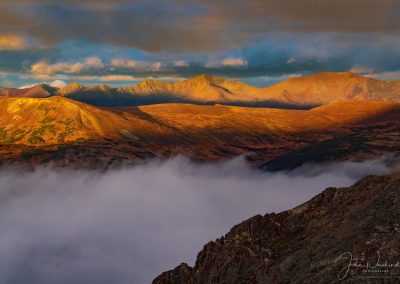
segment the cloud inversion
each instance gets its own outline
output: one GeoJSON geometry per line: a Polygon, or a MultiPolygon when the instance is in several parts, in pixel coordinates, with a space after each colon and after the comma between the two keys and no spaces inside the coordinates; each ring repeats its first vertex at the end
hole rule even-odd
{"type": "Polygon", "coordinates": [[[203,244],[220,236],[232,226],[255,214],[286,210],[307,200],[329,186],[340,186],[349,185],[362,176],[369,173],[381,173],[388,170],[380,161],[357,163],[348,162],[337,165],[310,166],[290,172],[269,174],[252,170],[240,159],[218,164],[193,164],[185,159],[177,158],[164,162],[156,161],[130,168],[105,172],[69,171],[38,167],[34,172],[2,170],[0,174],[0,282],[9,284],[36,283],[68,284],[73,283],[97,284],[102,283],[148,283],[161,272],[172,268],[177,263],[184,261],[192,263],[203,244]]]}

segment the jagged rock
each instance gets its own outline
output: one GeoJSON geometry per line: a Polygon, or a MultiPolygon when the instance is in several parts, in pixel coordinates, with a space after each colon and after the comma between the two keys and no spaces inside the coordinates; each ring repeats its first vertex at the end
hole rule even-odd
{"type": "Polygon", "coordinates": [[[368,260],[372,266],[377,263],[379,254],[379,264],[395,264],[400,261],[400,234],[388,228],[397,228],[400,217],[400,208],[396,200],[400,193],[400,175],[378,177],[370,176],[347,188],[329,188],[306,203],[291,210],[277,214],[258,215],[235,226],[222,238],[207,244],[199,254],[194,267],[190,269],[185,263],[172,270],[162,274],[154,280],[152,284],[183,283],[296,283],[332,283],[339,282],[339,278],[356,281],[362,281],[360,277],[371,275],[379,277],[369,283],[395,283],[400,273],[400,267],[387,268],[388,273],[362,272],[368,260]],[[354,259],[358,258],[360,267],[350,267],[348,274],[344,273],[349,261],[347,257],[351,254],[354,259]],[[383,282],[383,276],[389,277],[383,282]]]}

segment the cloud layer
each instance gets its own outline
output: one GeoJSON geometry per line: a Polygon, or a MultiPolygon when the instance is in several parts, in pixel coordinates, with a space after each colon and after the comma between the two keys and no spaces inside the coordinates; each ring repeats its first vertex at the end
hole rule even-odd
{"type": "Polygon", "coordinates": [[[0,173],[0,256],[0,283],[51,283],[55,284],[80,283],[147,283],[159,273],[182,261],[192,263],[203,244],[222,235],[233,225],[255,214],[286,210],[307,200],[327,187],[349,185],[365,174],[387,172],[387,168],[379,161],[360,163],[347,162],[338,165],[306,166],[293,172],[269,174],[251,170],[241,158],[218,164],[194,164],[185,159],[178,158],[163,162],[154,161],[136,167],[107,172],[69,171],[46,168],[39,168],[32,172],[4,170],[0,173]]]}
{"type": "Polygon", "coordinates": [[[101,59],[97,57],[89,57],[80,62],[71,63],[63,62],[53,64],[49,64],[45,62],[41,61],[36,63],[31,66],[31,71],[33,74],[42,75],[69,74],[81,74],[86,71],[97,70],[103,69],[104,65],[101,59]]]}

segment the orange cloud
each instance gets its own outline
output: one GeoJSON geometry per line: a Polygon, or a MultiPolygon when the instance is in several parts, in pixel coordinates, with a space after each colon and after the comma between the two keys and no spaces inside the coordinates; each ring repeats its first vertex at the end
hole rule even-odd
{"type": "Polygon", "coordinates": [[[23,37],[15,35],[0,35],[0,50],[17,50],[25,48],[27,46],[27,42],[26,41],[23,37]]]}
{"type": "Polygon", "coordinates": [[[78,74],[83,71],[92,70],[96,70],[103,69],[104,65],[100,58],[96,57],[89,57],[81,62],[72,62],[74,63],[67,62],[63,62],[52,64],[50,64],[44,61],[40,61],[36,63],[31,66],[31,72],[37,75],[43,75],[66,74],[78,74]]]}

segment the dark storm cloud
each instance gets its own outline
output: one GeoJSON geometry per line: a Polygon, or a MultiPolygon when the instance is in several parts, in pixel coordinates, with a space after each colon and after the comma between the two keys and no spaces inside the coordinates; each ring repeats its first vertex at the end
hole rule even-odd
{"type": "Polygon", "coordinates": [[[265,35],[276,33],[342,32],[346,33],[373,32],[385,33],[398,32],[400,28],[400,19],[397,14],[400,8],[400,2],[395,0],[322,0],[318,1],[306,0],[251,0],[247,1],[241,0],[215,1],[204,0],[176,1],[106,1],[26,1],[0,1],[0,31],[12,32],[31,35],[50,43],[59,42],[73,37],[94,42],[110,43],[120,46],[134,47],[153,52],[172,50],[189,52],[222,50],[245,45],[250,41],[254,41],[265,35]]]}
{"type": "Polygon", "coordinates": [[[349,185],[364,175],[374,173],[384,173],[389,170],[382,161],[372,161],[361,163],[347,162],[330,165],[307,165],[294,171],[269,174],[250,169],[242,159],[216,164],[194,164],[185,159],[178,158],[163,162],[154,161],[136,167],[104,172],[84,171],[70,171],[47,168],[38,168],[32,172],[5,170],[0,171],[0,283],[16,284],[25,283],[35,284],[44,283],[60,284],[81,283],[89,284],[110,283],[148,283],[157,275],[183,261],[193,264],[196,254],[206,242],[221,236],[232,226],[256,214],[286,210],[309,199],[327,187],[349,185]]]}
{"type": "Polygon", "coordinates": [[[47,48],[42,49],[38,49],[18,50],[6,50],[0,51],[0,70],[4,72],[16,73],[27,72],[31,69],[31,65],[43,58],[54,59],[57,53],[55,49],[47,48]]]}
{"type": "Polygon", "coordinates": [[[27,34],[51,44],[61,42],[68,39],[80,39],[92,42],[113,44],[119,46],[133,47],[153,52],[158,52],[168,49],[192,51],[213,49],[215,44],[219,45],[215,33],[209,33],[208,23],[201,20],[202,8],[197,6],[171,4],[165,3],[154,5],[150,3],[126,3],[101,5],[97,3],[92,4],[56,3],[30,3],[22,5],[2,4],[0,26],[0,30],[18,33],[27,34]]]}

